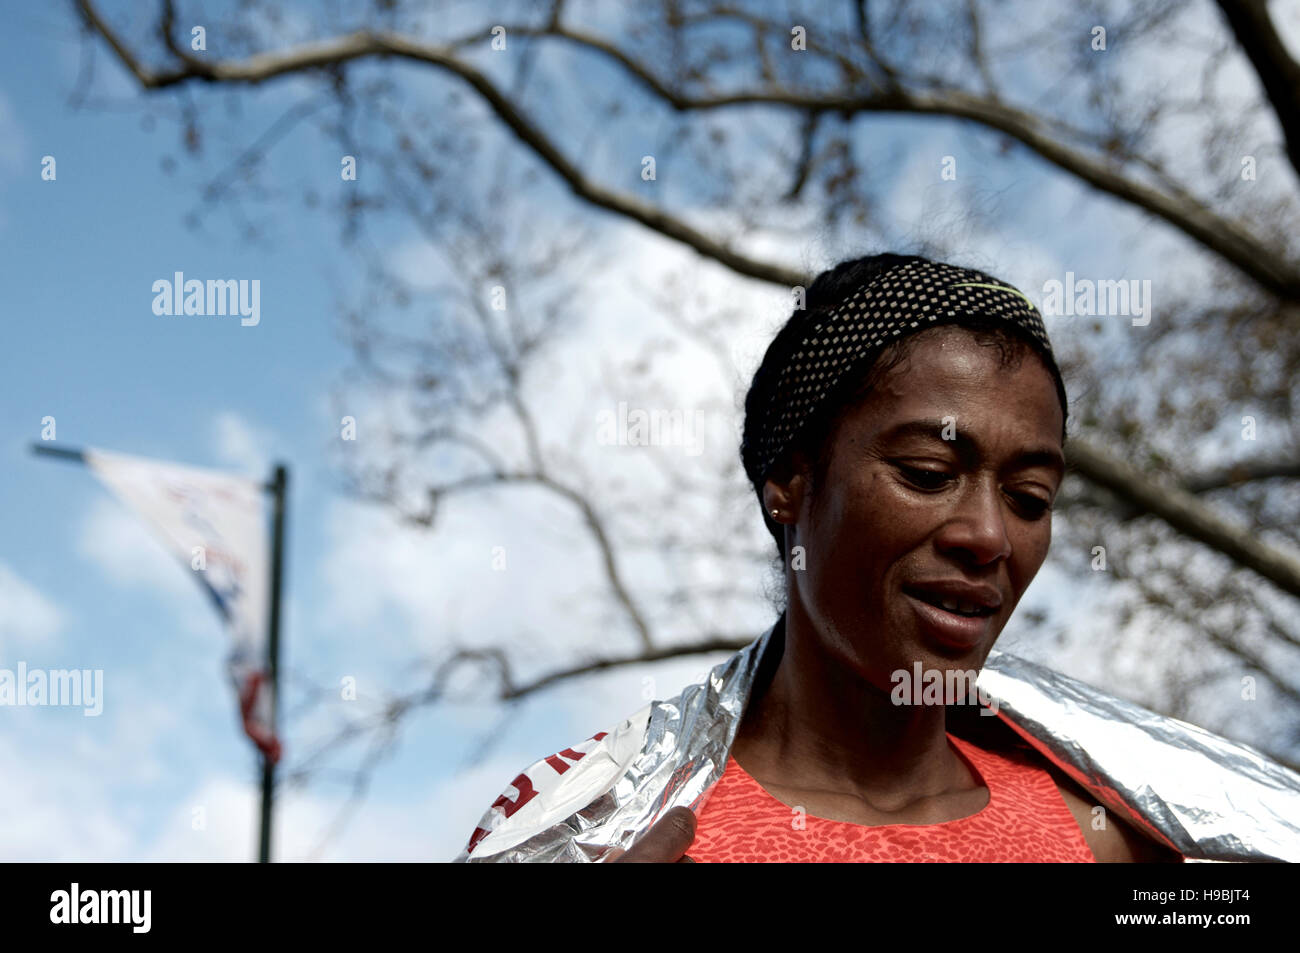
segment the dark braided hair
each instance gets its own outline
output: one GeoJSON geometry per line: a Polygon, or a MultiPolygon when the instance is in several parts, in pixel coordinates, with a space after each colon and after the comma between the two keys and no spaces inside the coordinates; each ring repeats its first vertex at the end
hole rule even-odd
{"type": "MultiPolygon", "coordinates": [[[[768,478],[789,476],[795,452],[802,452],[813,464],[811,485],[816,488],[824,478],[829,461],[830,436],[839,418],[871,393],[884,375],[905,359],[920,336],[933,328],[910,334],[879,347],[869,365],[840,382],[824,405],[802,425],[799,434],[788,450],[763,473],[757,456],[779,378],[812,329],[863,286],[901,264],[931,261],[920,256],[885,253],[846,260],[819,274],[806,292],[804,309],[796,309],[770,344],[754,376],[745,401],[745,420],[740,454],[746,473],[750,474],[765,524],[775,541],[782,560],[786,560],[784,527],[772,520],[763,503],[763,488],[768,478]]],[[[1016,326],[986,314],[968,313],[946,320],[942,326],[958,326],[970,330],[979,344],[999,347],[1001,367],[1016,367],[1027,350],[1039,355],[1054,381],[1063,412],[1062,441],[1064,445],[1068,401],[1057,363],[1030,334],[1016,326]]]]}

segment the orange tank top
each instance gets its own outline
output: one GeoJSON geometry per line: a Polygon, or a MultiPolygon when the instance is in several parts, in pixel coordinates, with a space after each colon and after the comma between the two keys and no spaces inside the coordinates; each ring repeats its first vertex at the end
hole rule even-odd
{"type": "Polygon", "coordinates": [[[989,802],[973,816],[931,825],[898,824],[870,826],[800,814],[768,793],[731,757],[698,816],[696,837],[687,854],[698,862],[1097,862],[1050,774],[1023,754],[987,751],[948,733],[949,741],[989,791],[989,802]]]}

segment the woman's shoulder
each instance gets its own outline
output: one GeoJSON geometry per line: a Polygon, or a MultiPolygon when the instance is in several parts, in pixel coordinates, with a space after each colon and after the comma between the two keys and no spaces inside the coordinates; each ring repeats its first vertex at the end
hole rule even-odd
{"type": "Polygon", "coordinates": [[[986,755],[1021,766],[1030,766],[1045,771],[1052,780],[1098,862],[1182,862],[1182,855],[1147,836],[1103,806],[1084,788],[1022,738],[1000,718],[971,717],[967,715],[957,718],[950,728],[951,733],[986,755]]]}
{"type": "Polygon", "coordinates": [[[1179,853],[1138,832],[1135,828],[1098,803],[1087,791],[1071,779],[1059,768],[1039,755],[1039,759],[1055,783],[1066,805],[1077,822],[1090,849],[1099,863],[1180,863],[1184,859],[1179,853]]]}

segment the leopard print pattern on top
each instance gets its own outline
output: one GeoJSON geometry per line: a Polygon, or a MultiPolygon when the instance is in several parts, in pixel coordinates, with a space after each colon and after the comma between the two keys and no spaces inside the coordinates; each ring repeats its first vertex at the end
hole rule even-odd
{"type": "Polygon", "coordinates": [[[948,739],[989,791],[989,802],[972,816],[932,825],[863,825],[804,815],[773,797],[731,757],[698,817],[696,840],[686,853],[698,862],[1097,862],[1080,829],[1050,774],[1024,753],[987,751],[948,733],[948,739]]]}

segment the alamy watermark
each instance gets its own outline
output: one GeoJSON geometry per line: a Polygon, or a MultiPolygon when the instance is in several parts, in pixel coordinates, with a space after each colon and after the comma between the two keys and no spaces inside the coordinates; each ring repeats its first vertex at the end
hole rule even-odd
{"type": "Polygon", "coordinates": [[[971,704],[980,705],[980,715],[997,715],[999,700],[977,685],[978,669],[924,669],[920,660],[913,662],[912,670],[898,669],[891,673],[891,702],[896,705],[944,705],[971,704]]]}
{"type": "Polygon", "coordinates": [[[78,882],[72,882],[69,890],[56,890],[51,895],[50,922],[54,924],[130,924],[134,933],[149,933],[151,928],[151,890],[83,890],[78,882]]]}
{"type": "Polygon", "coordinates": [[[619,402],[616,410],[601,410],[596,417],[598,444],[612,446],[680,446],[688,456],[699,456],[702,451],[699,440],[700,427],[703,414],[698,410],[629,409],[627,402],[619,402]]]}
{"type": "Polygon", "coordinates": [[[183,272],[175,272],[172,280],[160,279],[153,282],[152,289],[155,295],[152,305],[154,315],[241,315],[241,326],[256,326],[260,321],[260,279],[209,279],[205,282],[198,279],[185,279],[183,272]]]}
{"type": "Polygon", "coordinates": [[[97,718],[103,711],[103,670],[55,669],[29,669],[24,661],[19,661],[16,670],[0,668],[0,707],[82,707],[84,716],[97,718]]]}
{"type": "Polygon", "coordinates": [[[1043,285],[1043,300],[1041,311],[1044,316],[1105,316],[1114,315],[1133,316],[1132,326],[1147,326],[1150,322],[1152,303],[1152,283],[1151,279],[1137,280],[1104,280],[1076,279],[1074,272],[1068,271],[1063,282],[1052,278],[1043,285]]]}

